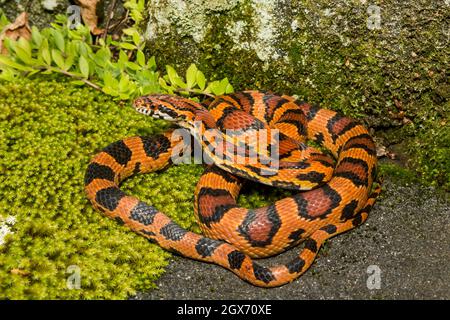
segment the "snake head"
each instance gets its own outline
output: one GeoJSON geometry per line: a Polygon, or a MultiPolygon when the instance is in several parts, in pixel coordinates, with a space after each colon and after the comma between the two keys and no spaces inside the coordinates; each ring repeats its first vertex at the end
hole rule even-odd
{"type": "Polygon", "coordinates": [[[158,119],[163,119],[168,121],[175,122],[182,127],[190,130],[195,129],[195,121],[201,121],[210,126],[214,126],[214,120],[207,110],[200,104],[190,99],[168,94],[154,94],[140,97],[134,100],[133,105],[134,109],[143,114],[151,116],[158,119]]]}
{"type": "Polygon", "coordinates": [[[169,121],[175,122],[179,121],[183,119],[183,114],[179,112],[178,107],[170,102],[175,97],[168,95],[149,95],[140,97],[134,100],[133,105],[136,111],[146,115],[152,116],[153,118],[162,119],[169,121]]]}

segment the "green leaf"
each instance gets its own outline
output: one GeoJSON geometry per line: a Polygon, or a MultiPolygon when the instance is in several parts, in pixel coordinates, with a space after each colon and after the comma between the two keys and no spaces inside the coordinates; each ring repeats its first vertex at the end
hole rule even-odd
{"type": "Polygon", "coordinates": [[[65,48],[65,44],[64,37],[61,31],[56,29],[53,29],[52,31],[54,40],[57,47],[61,52],[64,52],[65,48]]]}
{"type": "Polygon", "coordinates": [[[86,83],[80,80],[74,80],[72,81],[71,82],[71,83],[76,85],[80,85],[80,86],[85,84],[86,83]]]}
{"type": "Polygon", "coordinates": [[[68,41],[66,47],[66,54],[68,55],[73,54],[71,55],[77,56],[78,46],[77,42],[74,40],[70,40],[72,41],[68,41]]]}
{"type": "Polygon", "coordinates": [[[42,36],[39,30],[36,26],[32,26],[32,31],[31,36],[32,34],[32,39],[36,47],[40,47],[42,43],[42,36]]]}
{"type": "Polygon", "coordinates": [[[220,81],[220,89],[221,93],[219,94],[225,94],[227,91],[227,87],[229,90],[230,86],[232,90],[233,89],[231,85],[229,83],[228,78],[225,78],[220,81]]]}
{"type": "Polygon", "coordinates": [[[91,63],[90,66],[91,69],[90,72],[91,75],[94,75],[95,78],[99,78],[102,79],[105,71],[107,70],[105,68],[98,65],[94,63],[91,63]]]}
{"type": "Polygon", "coordinates": [[[3,12],[4,11],[0,10],[0,29],[1,29],[7,25],[11,23],[10,22],[6,16],[3,12]]]}
{"type": "Polygon", "coordinates": [[[125,8],[130,10],[137,9],[137,4],[134,2],[130,1],[126,1],[124,4],[124,6],[125,8]]]}
{"type": "Polygon", "coordinates": [[[16,49],[18,47],[24,50],[25,54],[31,58],[31,46],[30,41],[29,41],[22,37],[21,36],[17,42],[17,46],[16,49]]]}
{"type": "Polygon", "coordinates": [[[31,65],[33,64],[33,60],[31,57],[31,53],[28,52],[21,47],[20,46],[16,46],[15,51],[16,54],[19,59],[26,64],[31,65]]]}
{"type": "Polygon", "coordinates": [[[110,48],[103,47],[96,52],[94,56],[94,60],[97,65],[104,67],[111,58],[111,53],[109,49],[110,48]]]}
{"type": "Polygon", "coordinates": [[[159,84],[155,82],[147,85],[141,86],[139,88],[140,95],[146,95],[160,92],[160,88],[159,84]]]}
{"type": "Polygon", "coordinates": [[[14,50],[16,55],[20,60],[26,64],[32,65],[34,62],[31,56],[31,47],[29,41],[22,37],[15,43],[14,48],[14,50]]]}
{"type": "Polygon", "coordinates": [[[79,60],[79,67],[80,71],[84,78],[88,78],[89,76],[89,64],[85,57],[83,56],[81,56],[79,60]]]}
{"type": "Polygon", "coordinates": [[[221,85],[221,82],[219,81],[214,81],[209,84],[207,89],[206,90],[207,92],[209,88],[210,89],[214,95],[220,95],[224,94],[225,90],[225,86],[221,85]]]}
{"type": "Polygon", "coordinates": [[[225,89],[225,94],[233,93],[234,91],[234,89],[232,85],[228,83],[225,89]]]}
{"type": "Polygon", "coordinates": [[[200,89],[203,90],[205,89],[206,81],[204,74],[199,69],[196,74],[196,81],[200,89]]]}
{"type": "Polygon", "coordinates": [[[225,88],[228,83],[229,85],[229,82],[227,78],[227,77],[225,78],[220,81],[220,84],[222,86],[220,87],[225,88]]]}
{"type": "Polygon", "coordinates": [[[27,77],[29,77],[33,76],[33,75],[38,73],[42,71],[38,69],[36,69],[27,73],[27,77]]]}
{"type": "Polygon", "coordinates": [[[142,69],[138,71],[137,71],[134,76],[134,80],[141,86],[150,85],[157,85],[159,88],[158,82],[159,76],[158,72],[156,72],[146,69],[142,69]]]}
{"type": "MultiPolygon", "coordinates": [[[[51,65],[52,60],[50,52],[47,44],[47,47],[43,46],[42,48],[41,46],[41,55],[44,61],[47,65],[51,65]]],[[[45,43],[44,41],[43,43],[45,43]]]]}
{"type": "Polygon", "coordinates": [[[162,88],[168,93],[173,94],[173,88],[170,87],[163,78],[160,77],[158,80],[158,82],[161,88],[162,88]]]}
{"type": "Polygon", "coordinates": [[[124,63],[128,61],[128,57],[126,53],[124,51],[120,50],[119,54],[119,58],[118,61],[122,63],[124,63]]]}
{"type": "Polygon", "coordinates": [[[141,37],[139,33],[137,32],[135,32],[132,36],[133,41],[136,46],[138,46],[141,42],[141,37]]]}
{"type": "Polygon", "coordinates": [[[184,83],[173,67],[169,65],[166,66],[167,74],[171,83],[172,84],[177,86],[181,88],[186,88],[186,83],[184,83]]]}
{"type": "Polygon", "coordinates": [[[78,51],[80,55],[87,57],[85,58],[89,57],[92,52],[92,48],[87,44],[84,42],[80,41],[76,41],[78,47],[78,51]]]}
{"type": "Polygon", "coordinates": [[[126,28],[121,31],[126,35],[131,36],[138,31],[135,30],[137,29],[135,29],[131,27],[132,28],[126,28]]]}
{"type": "Polygon", "coordinates": [[[7,37],[6,36],[3,40],[4,47],[9,51],[7,52],[15,52],[15,47],[17,46],[17,42],[7,37]]]}
{"type": "Polygon", "coordinates": [[[119,70],[119,73],[125,72],[126,66],[127,61],[128,63],[128,57],[126,53],[122,50],[120,50],[119,55],[119,57],[117,61],[116,65],[119,70]]]}
{"type": "Polygon", "coordinates": [[[147,67],[151,70],[156,70],[156,63],[155,56],[153,56],[148,60],[147,65],[147,67]]]}
{"type": "Polygon", "coordinates": [[[169,78],[171,83],[174,84],[176,80],[175,79],[179,77],[176,71],[172,66],[168,65],[166,65],[166,69],[168,78],[169,78]]]}
{"type": "Polygon", "coordinates": [[[234,89],[229,82],[227,78],[221,79],[223,80],[211,82],[206,90],[206,91],[211,90],[214,95],[222,95],[226,93],[230,93],[234,91],[234,89]]]}
{"type": "Polygon", "coordinates": [[[64,70],[68,70],[72,67],[74,63],[75,57],[74,53],[70,53],[67,55],[67,59],[66,57],[64,65],[64,70]]]}
{"type": "Polygon", "coordinates": [[[68,35],[70,39],[75,40],[83,40],[83,36],[84,35],[80,34],[79,30],[68,30],[68,35]]]}
{"type": "Polygon", "coordinates": [[[137,64],[133,62],[129,61],[126,64],[126,66],[132,70],[136,71],[141,69],[141,67],[137,64]]]}
{"type": "Polygon", "coordinates": [[[123,92],[127,91],[129,83],[129,79],[128,75],[124,74],[120,79],[118,87],[120,92],[123,92]]]}
{"type": "Polygon", "coordinates": [[[144,53],[140,50],[138,50],[136,56],[136,60],[140,66],[144,67],[145,65],[145,57],[144,53]]]}
{"type": "Polygon", "coordinates": [[[118,82],[109,71],[106,71],[104,74],[103,79],[105,86],[108,87],[116,89],[118,86],[118,82]]]}
{"type": "Polygon", "coordinates": [[[119,44],[120,47],[127,50],[133,50],[137,48],[136,46],[130,43],[127,43],[123,42],[119,44]]]}
{"type": "Polygon", "coordinates": [[[14,81],[16,76],[17,76],[17,71],[13,68],[8,67],[5,67],[1,68],[2,72],[0,72],[0,79],[7,81],[14,81]]]}
{"type": "Polygon", "coordinates": [[[128,100],[130,98],[130,94],[128,93],[120,93],[119,96],[120,100],[128,100]]]}
{"type": "Polygon", "coordinates": [[[56,65],[62,69],[64,68],[64,63],[65,65],[64,58],[62,56],[61,52],[53,48],[51,52],[53,61],[57,64],[56,65]]]}
{"type": "Polygon", "coordinates": [[[102,90],[104,93],[112,96],[118,96],[119,94],[119,92],[115,89],[111,87],[103,87],[102,90]]]}
{"type": "Polygon", "coordinates": [[[195,85],[196,81],[197,71],[198,71],[196,66],[195,64],[191,64],[188,68],[186,72],[186,78],[187,88],[189,89],[193,87],[195,85]]]}
{"type": "Polygon", "coordinates": [[[26,66],[23,65],[16,62],[15,62],[8,57],[6,56],[0,55],[0,66],[3,65],[8,66],[15,69],[25,71],[33,71],[34,69],[30,67],[26,66]]]}
{"type": "Polygon", "coordinates": [[[201,90],[197,88],[194,88],[193,90],[192,88],[192,92],[198,94],[199,94],[210,93],[205,91],[207,90],[201,90]]]}

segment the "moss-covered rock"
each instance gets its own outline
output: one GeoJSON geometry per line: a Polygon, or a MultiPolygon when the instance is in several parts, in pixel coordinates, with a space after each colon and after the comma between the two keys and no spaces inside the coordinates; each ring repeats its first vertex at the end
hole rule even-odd
{"type": "Polygon", "coordinates": [[[410,158],[409,162],[410,166],[419,172],[423,180],[435,186],[443,186],[445,190],[450,191],[450,133],[449,124],[442,120],[429,123],[412,141],[408,147],[408,151],[410,158]]]}
{"type": "Polygon", "coordinates": [[[433,140],[449,136],[450,90],[446,69],[449,64],[449,36],[450,6],[445,2],[431,2],[424,0],[409,3],[390,0],[381,2],[353,1],[346,2],[330,0],[320,2],[301,0],[239,0],[226,2],[210,0],[148,0],[149,18],[143,27],[148,41],[148,54],[156,56],[159,65],[172,64],[181,70],[194,61],[213,78],[228,77],[236,89],[259,89],[297,95],[301,98],[364,120],[368,125],[378,130],[378,134],[384,136],[386,146],[404,140],[413,159],[410,163],[429,180],[439,180],[441,184],[448,180],[450,172],[440,150],[446,145],[445,139],[437,144],[433,140]],[[416,152],[418,146],[424,146],[427,152],[416,152]],[[430,162],[430,154],[439,154],[430,162]],[[432,134],[439,129],[440,134],[432,134]]]}
{"type": "Polygon", "coordinates": [[[448,61],[446,19],[450,17],[445,3],[430,4],[427,0],[411,4],[388,1],[379,4],[362,1],[352,1],[345,4],[339,1],[330,0],[319,3],[313,1],[251,0],[222,1],[194,0],[150,0],[148,4],[149,18],[145,28],[145,34],[150,43],[148,51],[164,64],[175,64],[185,67],[195,61],[210,71],[210,76],[219,77],[228,76],[237,88],[256,88],[298,95],[313,102],[319,102],[353,116],[377,115],[371,124],[400,125],[400,121],[391,116],[403,111],[402,116],[413,118],[425,101],[440,106],[448,97],[449,89],[445,79],[445,66],[448,61]]]}

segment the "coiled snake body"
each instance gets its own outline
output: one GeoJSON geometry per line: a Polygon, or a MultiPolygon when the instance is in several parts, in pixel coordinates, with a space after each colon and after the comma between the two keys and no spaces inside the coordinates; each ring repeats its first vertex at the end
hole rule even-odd
{"type": "MultiPolygon", "coordinates": [[[[126,194],[119,189],[120,181],[134,174],[156,171],[164,168],[171,163],[171,156],[184,142],[174,136],[172,130],[154,137],[132,137],[113,143],[94,156],[87,169],[85,177],[85,190],[94,207],[164,248],[186,257],[217,264],[233,272],[243,279],[257,286],[270,287],[279,286],[294,280],[309,268],[326,239],[351,229],[363,223],[381,190],[379,185],[371,192],[376,174],[376,152],[373,140],[363,126],[330,110],[318,108],[286,96],[279,96],[253,91],[247,91],[218,97],[205,103],[209,109],[191,100],[169,95],[153,95],[139,98],[133,103],[136,110],[147,115],[172,121],[198,135],[206,135],[207,129],[218,129],[223,132],[227,129],[237,130],[234,139],[229,133],[221,133],[220,138],[200,139],[204,151],[216,164],[208,166],[197,184],[194,200],[194,210],[204,236],[183,229],[156,208],[126,194]],[[280,200],[266,207],[254,209],[241,208],[235,203],[243,182],[241,177],[271,185],[297,190],[308,190],[280,200]],[[273,160],[270,165],[260,162],[238,161],[227,153],[227,147],[232,146],[238,151],[238,140],[253,138],[260,130],[278,130],[279,159],[274,159],[266,149],[256,149],[259,159],[267,158],[273,160]],[[265,268],[252,258],[275,255],[304,241],[304,247],[297,256],[286,264],[265,268]],[[314,148],[305,145],[305,136],[331,151],[336,161],[314,148]]],[[[266,139],[270,145],[274,143],[269,134],[266,139]]]]}

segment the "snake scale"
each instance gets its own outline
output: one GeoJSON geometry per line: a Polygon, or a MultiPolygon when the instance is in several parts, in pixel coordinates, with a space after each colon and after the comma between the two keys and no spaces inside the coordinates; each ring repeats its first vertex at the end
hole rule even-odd
{"type": "MultiPolygon", "coordinates": [[[[214,138],[200,140],[206,155],[213,159],[214,165],[207,166],[197,185],[194,197],[194,211],[204,236],[183,229],[158,209],[120,190],[119,183],[133,174],[158,171],[171,164],[174,150],[179,150],[184,141],[174,137],[172,130],[150,137],[131,137],[113,143],[94,156],[88,166],[85,176],[85,192],[95,208],[161,247],[186,257],[219,265],[233,272],[251,284],[264,287],[275,287],[291,282],[307,270],[313,262],[322,244],[331,237],[354,228],[365,221],[381,189],[380,184],[373,188],[377,163],[375,143],[364,126],[335,112],[298,101],[291,97],[253,91],[246,91],[216,97],[200,104],[189,99],[170,95],[150,95],[136,99],[133,105],[138,112],[174,122],[194,135],[206,135],[208,129],[218,129],[222,140],[214,138]],[[245,139],[251,139],[261,130],[278,131],[279,158],[270,163],[238,161],[227,151],[230,146],[239,151],[238,141],[246,134],[245,139]],[[296,190],[304,190],[264,207],[253,209],[240,208],[235,201],[245,180],[296,190]],[[254,259],[275,255],[295,246],[301,242],[305,245],[289,263],[266,268],[254,259]],[[329,150],[331,156],[305,144],[306,138],[329,150]],[[233,138],[228,131],[237,133],[233,138]]],[[[255,151],[260,159],[273,157],[263,148],[255,151]]],[[[268,146],[276,142],[267,134],[268,146]]],[[[248,150],[239,156],[248,156],[248,150]]]]}

